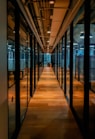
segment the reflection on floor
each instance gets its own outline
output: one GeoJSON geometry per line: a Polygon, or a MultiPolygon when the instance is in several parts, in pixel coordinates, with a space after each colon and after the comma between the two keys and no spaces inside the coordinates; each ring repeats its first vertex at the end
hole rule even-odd
{"type": "Polygon", "coordinates": [[[83,139],[83,138],[77,125],[70,109],[63,94],[63,92],[60,88],[55,76],[51,68],[52,67],[45,67],[45,68],[38,83],[36,91],[33,97],[30,102],[29,107],[27,112],[26,117],[22,126],[19,134],[18,139],[77,139],[83,139]]]}
{"type": "MultiPolygon", "coordinates": [[[[79,123],[82,127],[83,125],[83,121],[84,123],[83,118],[84,103],[84,87],[83,82],[81,82],[74,78],[73,81],[73,108],[75,111],[78,119],[80,123],[79,123]]],[[[89,137],[87,138],[91,139],[95,139],[95,93],[93,93],[90,89],[89,94],[89,137]]],[[[86,132],[85,134],[87,134],[86,132]]]]}

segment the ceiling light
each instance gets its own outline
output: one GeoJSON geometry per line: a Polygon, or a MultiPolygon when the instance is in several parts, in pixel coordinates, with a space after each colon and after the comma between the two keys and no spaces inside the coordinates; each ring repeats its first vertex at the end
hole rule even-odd
{"type": "Polygon", "coordinates": [[[79,44],[75,42],[73,44],[74,46],[79,44]]]}
{"type": "Polygon", "coordinates": [[[54,0],[52,0],[48,2],[51,4],[54,4],[54,0]]]}
{"type": "Polygon", "coordinates": [[[47,42],[49,43],[51,41],[48,40],[47,42]]]}
{"type": "Polygon", "coordinates": [[[80,48],[82,50],[85,48],[80,48]]]}
{"type": "Polygon", "coordinates": [[[15,30],[13,30],[14,35],[15,34],[15,30]]]}
{"type": "Polygon", "coordinates": [[[51,31],[47,31],[47,33],[51,33],[51,31]]]}
{"type": "Polygon", "coordinates": [[[83,39],[84,39],[84,32],[80,32],[80,38],[83,39]]]}
{"type": "MultiPolygon", "coordinates": [[[[80,38],[83,39],[84,39],[84,32],[80,32],[80,38]]],[[[92,38],[93,38],[92,34],[91,33],[89,37],[92,38]]]]}
{"type": "Polygon", "coordinates": [[[93,38],[92,34],[90,34],[90,38],[93,38]]]}

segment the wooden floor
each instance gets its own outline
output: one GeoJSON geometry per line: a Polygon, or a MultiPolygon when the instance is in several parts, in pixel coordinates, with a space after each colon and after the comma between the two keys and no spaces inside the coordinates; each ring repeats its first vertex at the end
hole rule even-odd
{"type": "Polygon", "coordinates": [[[29,107],[27,112],[26,117],[21,128],[20,132],[18,136],[18,139],[83,139],[83,138],[78,127],[70,109],[67,103],[63,92],[59,86],[59,85],[53,72],[51,67],[46,67],[43,72],[41,76],[40,80],[38,83],[36,91],[32,99],[30,100],[29,107]]]}

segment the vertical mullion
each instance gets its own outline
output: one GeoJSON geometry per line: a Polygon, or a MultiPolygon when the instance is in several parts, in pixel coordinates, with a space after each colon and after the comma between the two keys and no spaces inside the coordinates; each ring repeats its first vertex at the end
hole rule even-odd
{"type": "Polygon", "coordinates": [[[57,46],[57,81],[58,79],[58,44],[57,46]]]}
{"type": "Polygon", "coordinates": [[[54,74],[55,72],[55,48],[54,50],[54,74]]]}
{"type": "Polygon", "coordinates": [[[44,53],[42,53],[42,57],[43,67],[44,69],[44,53]]]}
{"type": "Polygon", "coordinates": [[[36,62],[35,59],[36,61],[35,51],[36,43],[36,39],[34,35],[34,90],[35,92],[36,84],[36,62]]]}
{"type": "Polygon", "coordinates": [[[75,64],[75,80],[76,78],[76,57],[77,57],[75,53],[75,62],[74,60],[75,64]]]}
{"type": "Polygon", "coordinates": [[[58,46],[59,50],[59,83],[61,86],[60,81],[60,40],[59,42],[59,48],[58,46]]]}
{"type": "Polygon", "coordinates": [[[88,136],[89,122],[89,46],[90,42],[89,38],[90,32],[90,0],[85,0],[84,5],[85,3],[85,7],[84,22],[84,26],[85,30],[84,33],[85,31],[84,44],[84,120],[85,134],[86,135],[88,136]]]}
{"type": "Polygon", "coordinates": [[[64,93],[66,96],[66,50],[67,38],[67,31],[65,34],[65,41],[64,54],[64,93]]]}
{"type": "MultiPolygon", "coordinates": [[[[26,58],[26,63],[27,71],[26,69],[27,73],[27,108],[28,106],[28,93],[29,89],[28,88],[28,56],[29,54],[27,50],[26,54],[27,60],[26,58]]],[[[28,32],[27,34],[27,41],[28,39],[28,32]]],[[[27,49],[28,47],[28,41],[27,43],[27,49]]]]}
{"type": "Polygon", "coordinates": [[[34,58],[35,60],[34,56],[34,46],[35,48],[34,42],[35,44],[34,37],[35,37],[34,34],[32,40],[33,38],[33,94],[35,89],[34,88],[35,79],[34,76],[34,70],[35,66],[34,68],[35,62],[34,58]]]}
{"type": "Polygon", "coordinates": [[[32,45],[32,37],[33,37],[31,33],[30,35],[30,49],[31,47],[30,52],[30,57],[31,55],[30,62],[30,95],[32,98],[32,90],[33,92],[32,83],[33,74],[32,76],[33,71],[32,70],[33,66],[32,68],[33,63],[32,59],[33,60],[32,45]]]}
{"type": "Polygon", "coordinates": [[[54,74],[55,72],[55,48],[54,50],[54,74]]]}
{"type": "Polygon", "coordinates": [[[73,21],[70,26],[70,107],[72,107],[73,93],[73,21]]]}
{"type": "Polygon", "coordinates": [[[58,50],[59,52],[58,46],[57,44],[57,67],[58,71],[57,69],[58,74],[57,72],[58,80],[59,82],[59,55],[58,50]]]}
{"type": "Polygon", "coordinates": [[[37,42],[38,46],[37,44],[38,52],[38,81],[39,79],[39,44],[37,42]]]}
{"type": "Polygon", "coordinates": [[[59,45],[60,41],[58,44],[58,83],[60,81],[59,78],[59,45]]]}
{"type": "Polygon", "coordinates": [[[16,2],[15,4],[15,81],[16,87],[15,85],[16,99],[16,134],[18,134],[20,127],[20,39],[19,35],[20,25],[20,16],[18,6],[16,2]]]}
{"type": "MultiPolygon", "coordinates": [[[[61,77],[62,75],[61,79],[62,85],[61,86],[63,90],[63,55],[61,56],[62,60],[62,64],[61,62],[62,66],[61,64],[62,70],[61,77]]],[[[63,36],[62,38],[62,52],[63,52],[63,36]]],[[[63,54],[63,53],[62,53],[62,54],[63,54]]]]}

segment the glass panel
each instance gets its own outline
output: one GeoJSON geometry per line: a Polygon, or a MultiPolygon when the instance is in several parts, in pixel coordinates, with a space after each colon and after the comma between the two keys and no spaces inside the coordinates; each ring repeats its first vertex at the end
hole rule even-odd
{"type": "Polygon", "coordinates": [[[38,78],[38,47],[36,42],[35,55],[36,53],[35,57],[36,56],[35,60],[37,61],[35,61],[36,67],[36,84],[37,86],[38,78]]]}
{"type": "Polygon", "coordinates": [[[64,37],[61,39],[63,39],[62,42],[62,57],[61,61],[62,73],[62,87],[64,91],[64,37]]]}
{"type": "Polygon", "coordinates": [[[32,44],[33,42],[32,53],[32,60],[33,58],[32,65],[32,82],[33,94],[34,92],[34,38],[33,36],[33,40],[32,44]]]}
{"type": "Polygon", "coordinates": [[[14,18],[15,20],[15,16],[14,12],[15,8],[11,2],[9,0],[8,3],[8,22],[7,33],[8,31],[7,38],[8,36],[7,48],[8,56],[7,54],[8,58],[7,56],[8,60],[8,103],[9,117],[8,115],[9,121],[9,139],[11,138],[15,130],[15,102],[16,104],[15,97],[15,32],[14,27],[15,29],[15,23],[14,18]]]}
{"type": "Polygon", "coordinates": [[[40,47],[39,50],[39,76],[41,76],[43,63],[43,55],[40,47]]]}
{"type": "Polygon", "coordinates": [[[54,74],[55,72],[55,62],[56,64],[55,59],[55,55],[56,57],[55,52],[55,48],[54,51],[54,64],[53,62],[54,70],[54,74]]]}
{"type": "MultiPolygon", "coordinates": [[[[28,87],[28,91],[27,89],[28,93],[28,103],[30,99],[30,47],[28,42],[27,47],[28,45],[27,55],[28,53],[28,58],[27,63],[28,61],[28,66],[27,69],[28,67],[27,72],[28,76],[27,74],[28,87]]],[[[30,43],[30,40],[29,41],[30,43]]]]}
{"type": "Polygon", "coordinates": [[[26,44],[27,48],[26,49],[26,63],[27,77],[27,97],[29,103],[30,97],[30,44],[29,46],[30,38],[28,33],[27,32],[27,37],[26,44]]]}
{"type": "Polygon", "coordinates": [[[57,66],[57,46],[55,49],[55,74],[57,78],[57,69],[58,71],[57,66]]]}
{"type": "Polygon", "coordinates": [[[60,47],[60,42],[58,45],[58,80],[60,83],[60,55],[59,51],[60,47]]]}
{"type": "Polygon", "coordinates": [[[67,40],[66,53],[66,95],[69,103],[70,97],[70,28],[68,28],[67,35],[67,40]]]}
{"type": "Polygon", "coordinates": [[[90,125],[90,138],[93,139],[95,138],[95,1],[93,0],[91,0],[91,10],[90,14],[91,12],[90,19],[90,37],[89,35],[90,41],[90,47],[89,45],[90,49],[90,55],[89,53],[90,57],[90,65],[89,69],[90,75],[90,89],[89,94],[90,92],[89,97],[89,111],[90,115],[89,113],[90,121],[89,119],[90,125]]]}
{"type": "Polygon", "coordinates": [[[55,74],[55,48],[52,54],[52,66],[55,74]]]}
{"type": "Polygon", "coordinates": [[[62,40],[60,40],[59,51],[59,70],[60,78],[59,83],[60,81],[60,86],[62,86],[62,40]]]}
{"type": "Polygon", "coordinates": [[[74,20],[74,31],[73,46],[73,63],[74,61],[73,66],[73,105],[76,115],[80,122],[80,124],[81,124],[83,120],[83,116],[84,100],[84,90],[83,79],[84,81],[83,77],[83,73],[84,57],[84,6],[82,6],[79,11],[74,20]]]}
{"type": "Polygon", "coordinates": [[[51,54],[49,53],[44,53],[44,66],[50,66],[51,62],[51,54]]]}
{"type": "Polygon", "coordinates": [[[29,40],[28,39],[28,35],[26,29],[27,24],[26,23],[22,16],[21,15],[20,22],[20,29],[19,33],[20,39],[20,109],[21,123],[24,118],[26,111],[27,107],[27,103],[29,102],[27,102],[28,92],[28,44],[29,40]]]}

